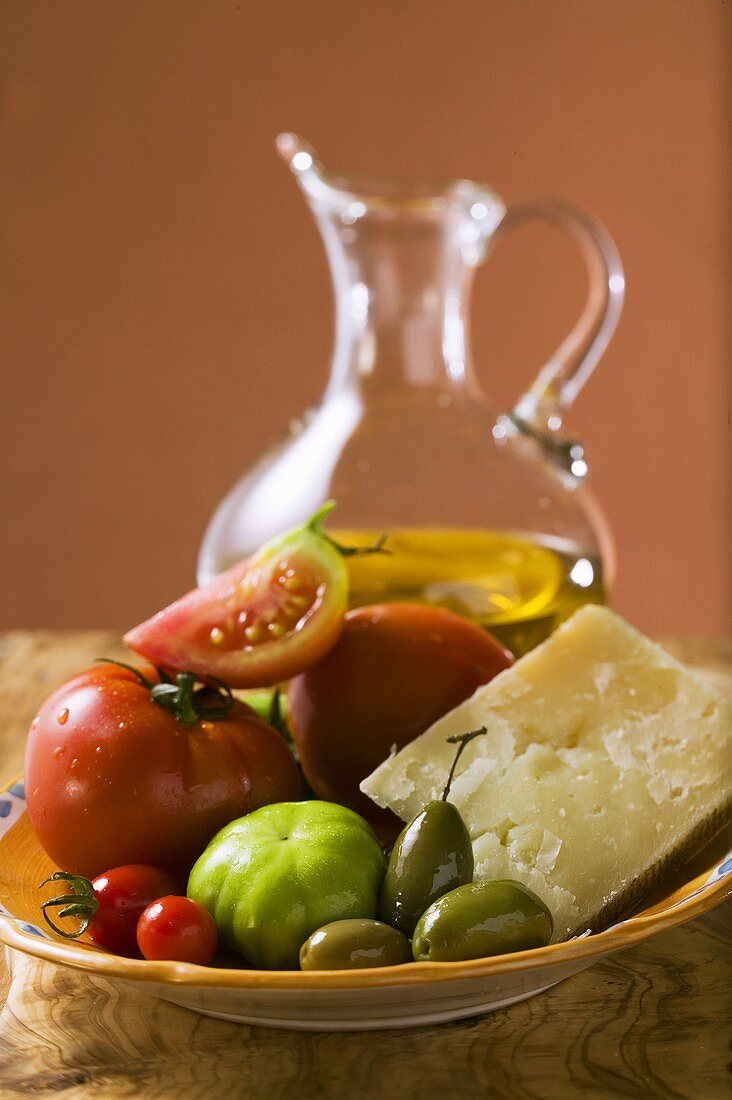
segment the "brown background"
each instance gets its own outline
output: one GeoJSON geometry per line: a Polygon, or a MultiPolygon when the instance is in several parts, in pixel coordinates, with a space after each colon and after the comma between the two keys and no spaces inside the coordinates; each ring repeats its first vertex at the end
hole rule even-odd
{"type": "MultiPolygon", "coordinates": [[[[1,256],[3,509],[1,626],[131,624],[192,584],[198,542],[214,504],[264,444],[321,391],[327,375],[331,334],[330,286],[320,243],[295,184],[273,152],[273,138],[283,128],[304,133],[326,161],[349,170],[482,179],[509,198],[541,193],[565,196],[597,213],[615,236],[625,261],[629,295],[618,335],[568,422],[588,443],[594,485],[616,531],[620,560],[615,605],[643,628],[658,633],[720,633],[730,629],[730,477],[729,177],[727,172],[729,4],[721,0],[410,0],[287,0],[253,3],[243,0],[4,0],[1,6],[3,183],[1,256]]],[[[519,231],[481,273],[475,293],[474,348],[481,378],[504,405],[514,398],[571,322],[584,296],[584,273],[571,245],[538,227],[519,231]]]]}

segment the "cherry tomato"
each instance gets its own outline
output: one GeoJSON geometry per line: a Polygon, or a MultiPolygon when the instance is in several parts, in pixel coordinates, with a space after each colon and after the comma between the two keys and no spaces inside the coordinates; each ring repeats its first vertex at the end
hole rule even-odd
{"type": "Polygon", "coordinates": [[[105,868],[142,862],[186,873],[214,834],[228,822],[265,804],[299,798],[301,778],[285,740],[243,703],[207,687],[193,689],[191,676],[179,675],[175,684],[158,684],[159,676],[109,664],[86,670],[59,688],[44,702],[31,726],[26,749],[25,768],[28,815],[43,847],[57,865],[91,878],[105,868]]]}
{"type": "Polygon", "coordinates": [[[95,878],[92,883],[99,907],[87,931],[95,943],[119,955],[133,955],[137,953],[137,924],[140,916],[150,903],[163,896],[178,892],[181,888],[172,875],[162,869],[142,864],[131,864],[115,868],[95,878]]]}
{"type": "Polygon", "coordinates": [[[348,583],[343,554],[321,530],[321,524],[334,505],[328,504],[307,523],[265,544],[253,557],[241,562],[203,586],[192,591],[124,635],[126,643],[153,663],[176,671],[189,670],[202,677],[217,677],[238,688],[269,686],[287,679],[318,661],[338,639],[347,602],[348,583]]]}
{"type": "Polygon", "coordinates": [[[371,822],[383,838],[393,837],[403,824],[390,812],[379,808],[359,790],[359,784],[395,749],[399,749],[424,732],[431,724],[512,663],[513,658],[492,636],[474,624],[447,610],[416,604],[394,603],[361,607],[346,614],[341,639],[322,661],[290,682],[288,692],[289,722],[305,776],[319,797],[346,804],[371,822]]]}
{"type": "Polygon", "coordinates": [[[166,896],[155,901],[147,907],[140,917],[137,927],[137,943],[144,958],[150,960],[170,960],[207,965],[213,957],[217,946],[217,929],[213,917],[202,905],[186,897],[176,896],[166,896]]]}
{"type": "Polygon", "coordinates": [[[133,957],[138,955],[137,926],[141,913],[156,899],[179,891],[179,884],[170,873],[159,868],[142,864],[132,864],[114,868],[96,877],[93,881],[65,872],[57,873],[50,881],[65,882],[66,895],[45,902],[42,907],[45,918],[54,930],[70,939],[86,932],[97,945],[114,954],[133,957]],[[59,916],[73,916],[81,921],[74,930],[66,929],[47,915],[50,908],[60,910],[59,916]]]}

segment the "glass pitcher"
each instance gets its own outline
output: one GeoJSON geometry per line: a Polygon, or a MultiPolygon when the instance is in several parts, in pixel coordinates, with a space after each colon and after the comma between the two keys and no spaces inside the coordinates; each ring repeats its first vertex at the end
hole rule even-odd
{"type": "Polygon", "coordinates": [[[623,303],[624,279],[620,257],[607,232],[591,217],[563,203],[544,201],[508,206],[486,186],[463,180],[440,182],[335,177],[320,164],[313,149],[295,135],[282,134],[276,143],[310,205],[324,242],[334,283],[336,317],[331,376],[320,405],[308,412],[286,438],[242,477],[216,510],[201,546],[197,577],[202,584],[282,530],[307,520],[329,497],[338,502],[327,528],[340,542],[365,547],[386,531],[388,554],[349,557],[352,606],[397,599],[433,603],[465,615],[488,628],[518,655],[535,646],[581,603],[604,601],[614,572],[613,548],[606,521],[585,483],[587,465],[582,445],[561,435],[562,418],[610,341],[623,303]],[[473,276],[496,240],[518,223],[538,216],[570,232],[581,248],[589,279],[589,297],[578,323],[509,412],[499,413],[480,389],[472,369],[467,320],[473,276]]]}

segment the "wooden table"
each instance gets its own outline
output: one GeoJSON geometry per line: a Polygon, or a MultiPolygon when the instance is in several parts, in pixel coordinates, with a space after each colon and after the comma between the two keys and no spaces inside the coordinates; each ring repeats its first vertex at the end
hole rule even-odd
{"type": "MultiPolygon", "coordinates": [[[[538,997],[481,1018],[430,1028],[350,1034],[286,1032],[216,1021],[108,982],[7,952],[7,968],[0,977],[0,1096],[128,1097],[277,1098],[414,1098],[477,1097],[519,1100],[559,1100],[580,1095],[591,1100],[614,1096],[710,1099],[729,1096],[729,1044],[732,1013],[732,904],[728,903],[702,918],[598,964],[538,997]]],[[[24,734],[39,703],[55,685],[99,655],[122,655],[114,634],[100,633],[16,632],[0,637],[0,694],[4,701],[0,748],[4,777],[21,769],[24,734]]],[[[668,645],[679,656],[702,669],[725,690],[732,690],[732,643],[687,642],[668,645]]]]}

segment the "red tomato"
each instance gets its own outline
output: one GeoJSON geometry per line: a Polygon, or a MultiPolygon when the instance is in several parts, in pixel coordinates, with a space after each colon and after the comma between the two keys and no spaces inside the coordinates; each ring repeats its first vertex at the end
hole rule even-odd
{"type": "Polygon", "coordinates": [[[140,917],[137,929],[137,943],[144,958],[150,960],[170,960],[207,965],[213,957],[217,944],[217,930],[213,917],[203,906],[189,898],[178,896],[167,896],[155,901],[147,907],[140,917]]]}
{"type": "Polygon", "coordinates": [[[158,666],[178,671],[189,670],[201,677],[216,677],[237,688],[273,685],[287,679],[315,663],[337,641],[347,604],[348,582],[344,557],[319,527],[333,505],[326,505],[310,522],[264,545],[254,557],[239,563],[205,585],[195,589],[126,634],[124,639],[132,648],[158,666]]]}
{"type": "Polygon", "coordinates": [[[136,955],[138,951],[136,934],[139,917],[150,903],[161,897],[179,891],[179,885],[170,873],[158,868],[142,864],[130,864],[115,868],[95,878],[92,883],[99,906],[88,929],[88,933],[99,946],[119,955],[136,955]]]}
{"type": "MultiPolygon", "coordinates": [[[[90,669],[64,684],[44,702],[32,724],[27,743],[25,765],[27,804],[30,820],[46,852],[60,866],[91,878],[105,868],[131,863],[143,863],[186,872],[215,833],[228,822],[267,803],[297,799],[300,793],[299,773],[285,741],[242,702],[230,700],[227,717],[214,717],[216,706],[201,689],[189,696],[191,722],[182,720],[158,701],[134,671],[111,664],[90,669]],[[196,699],[212,717],[195,719],[196,699]]],[[[166,699],[177,690],[169,684],[166,699]]]]}
{"type": "Polygon", "coordinates": [[[177,891],[180,886],[171,874],[159,868],[142,864],[131,864],[111,869],[91,881],[62,871],[56,881],[63,882],[65,895],[46,902],[42,907],[46,919],[57,932],[72,939],[86,932],[97,945],[114,954],[133,957],[139,955],[136,932],[139,917],[152,901],[177,891]],[[68,930],[48,916],[47,909],[64,910],[68,905],[74,910],[73,916],[82,922],[75,930],[68,930]]]}
{"type": "Polygon", "coordinates": [[[401,824],[391,812],[379,809],[359,789],[360,782],[390,754],[423,733],[431,724],[512,663],[514,658],[489,634],[467,620],[445,610],[419,604],[394,603],[357,608],[346,615],[340,640],[324,659],[291,682],[288,690],[289,722],[305,776],[320,798],[343,803],[364,816],[386,837],[401,824]]]}

